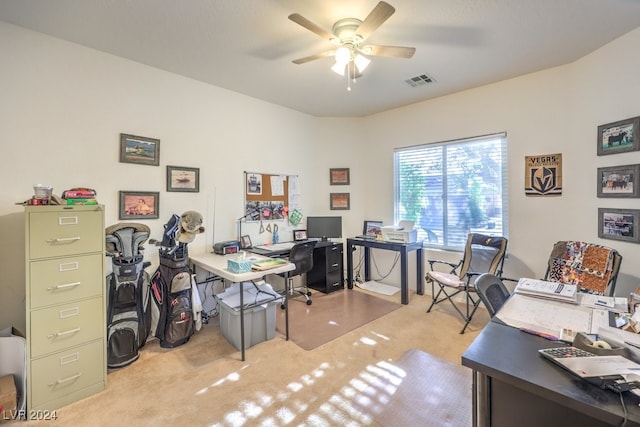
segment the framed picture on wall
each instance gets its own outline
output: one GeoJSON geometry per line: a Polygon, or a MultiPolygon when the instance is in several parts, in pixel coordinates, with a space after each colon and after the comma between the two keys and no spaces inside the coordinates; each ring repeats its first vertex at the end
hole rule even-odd
{"type": "Polygon", "coordinates": [[[598,139],[597,156],[628,152],[640,150],[640,116],[598,126],[598,139]]]}
{"type": "Polygon", "coordinates": [[[167,166],[166,176],[167,186],[167,192],[199,192],[199,168],[195,168],[174,166],[167,166]]]}
{"type": "Polygon", "coordinates": [[[159,218],[159,192],[147,192],[125,191],[119,191],[119,220],[140,219],[155,219],[159,218]]]}
{"type": "Polygon", "coordinates": [[[640,210],[633,209],[598,208],[598,235],[600,238],[624,241],[635,243],[640,243],[640,239],[638,226],[640,219],[640,210]]]}
{"type": "Polygon", "coordinates": [[[126,134],[120,134],[120,162],[127,163],[133,163],[138,164],[159,166],[159,160],[160,140],[158,139],[126,134]]]}
{"type": "Polygon", "coordinates": [[[349,168],[330,168],[330,185],[350,185],[350,172],[349,168]]]}
{"type": "Polygon", "coordinates": [[[330,210],[350,210],[350,193],[330,193],[330,210]]]}
{"type": "Polygon", "coordinates": [[[640,164],[630,165],[597,168],[598,177],[597,186],[597,197],[606,198],[636,198],[640,197],[640,164]]]}

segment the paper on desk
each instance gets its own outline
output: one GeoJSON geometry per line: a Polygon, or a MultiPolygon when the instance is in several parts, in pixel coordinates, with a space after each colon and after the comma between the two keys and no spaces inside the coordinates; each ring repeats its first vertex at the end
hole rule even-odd
{"type": "Polygon", "coordinates": [[[510,326],[531,329],[559,337],[561,330],[565,328],[575,331],[592,333],[592,309],[572,304],[560,302],[518,294],[512,294],[495,316],[510,326]]]}
{"type": "Polygon", "coordinates": [[[623,297],[613,297],[597,295],[593,294],[581,293],[579,295],[579,304],[584,307],[586,307],[612,310],[618,312],[627,312],[627,299],[623,297]]]}
{"type": "Polygon", "coordinates": [[[638,334],[613,327],[609,326],[602,326],[597,330],[598,339],[605,341],[615,347],[625,347],[629,349],[635,361],[640,363],[640,334],[638,334]]]}

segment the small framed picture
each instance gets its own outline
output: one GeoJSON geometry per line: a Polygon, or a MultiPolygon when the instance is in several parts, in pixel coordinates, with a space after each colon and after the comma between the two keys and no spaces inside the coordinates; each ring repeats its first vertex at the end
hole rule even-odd
{"type": "Polygon", "coordinates": [[[606,239],[625,241],[635,243],[640,243],[640,238],[638,232],[638,226],[640,215],[640,210],[634,209],[626,209],[598,208],[598,237],[606,239]]]}
{"type": "Polygon", "coordinates": [[[155,219],[159,218],[159,192],[146,192],[124,191],[119,191],[119,220],[140,219],[155,219]]]}
{"type": "Polygon", "coordinates": [[[610,167],[597,168],[598,177],[597,186],[597,197],[604,198],[636,198],[640,197],[640,164],[629,165],[610,167]]]}
{"type": "Polygon", "coordinates": [[[242,235],[240,240],[241,248],[245,249],[250,248],[252,247],[252,243],[251,239],[249,235],[242,235]]]}
{"type": "Polygon", "coordinates": [[[350,210],[350,193],[330,193],[330,210],[350,210]]]}
{"type": "Polygon", "coordinates": [[[298,229],[300,230],[295,230],[293,231],[293,235],[294,241],[303,241],[308,239],[307,230],[303,229],[298,229]]]}
{"type": "Polygon", "coordinates": [[[125,163],[133,163],[137,164],[159,166],[159,160],[160,140],[152,138],[145,137],[127,134],[120,134],[120,162],[125,163]]]}
{"type": "Polygon", "coordinates": [[[598,139],[597,154],[598,156],[628,152],[640,150],[640,116],[598,126],[598,139]]]}
{"type": "Polygon", "coordinates": [[[199,168],[195,168],[174,166],[167,166],[166,178],[167,184],[167,192],[199,192],[199,168]]]}
{"type": "Polygon", "coordinates": [[[330,168],[330,185],[350,185],[350,172],[349,168],[330,168]]]}

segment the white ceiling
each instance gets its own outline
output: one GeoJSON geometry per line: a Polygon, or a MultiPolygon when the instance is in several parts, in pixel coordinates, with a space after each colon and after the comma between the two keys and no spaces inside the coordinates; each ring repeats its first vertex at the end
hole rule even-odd
{"type": "Polygon", "coordinates": [[[363,116],[571,62],[591,52],[640,25],[640,0],[387,0],[397,11],[366,41],[372,44],[416,47],[416,54],[410,59],[375,57],[349,93],[346,80],[331,71],[332,59],[326,58],[300,65],[292,64],[292,60],[330,49],[332,44],[286,18],[292,13],[298,13],[329,32],[334,22],[345,17],[364,19],[379,1],[373,0],[0,0],[0,20],[21,26],[316,116],[363,116]],[[425,73],[436,81],[431,84],[412,88],[404,81],[425,73]]]}

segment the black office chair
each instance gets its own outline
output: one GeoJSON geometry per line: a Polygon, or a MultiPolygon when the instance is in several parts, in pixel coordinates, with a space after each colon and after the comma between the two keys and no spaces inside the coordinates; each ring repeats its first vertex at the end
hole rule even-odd
{"type": "MultiPolygon", "coordinates": [[[[307,241],[293,245],[288,258],[290,262],[295,264],[295,269],[286,273],[278,274],[282,277],[286,278],[285,295],[287,299],[293,296],[294,292],[305,296],[307,305],[312,305],[311,293],[305,283],[303,286],[295,288],[293,284],[293,280],[295,276],[299,276],[310,271],[313,267],[313,252],[317,241],[307,241]]],[[[283,303],[281,308],[285,309],[285,303],[283,303]]]]}
{"type": "Polygon", "coordinates": [[[474,285],[477,293],[480,299],[486,307],[491,317],[493,317],[503,305],[510,296],[510,292],[499,277],[489,273],[485,273],[476,278],[474,285]]]}

